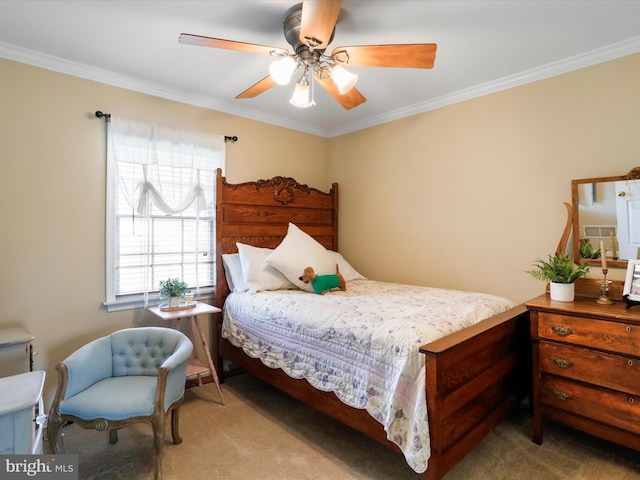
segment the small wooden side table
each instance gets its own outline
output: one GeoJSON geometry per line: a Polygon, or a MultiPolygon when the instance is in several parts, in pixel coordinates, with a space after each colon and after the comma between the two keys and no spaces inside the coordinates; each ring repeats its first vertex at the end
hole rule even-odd
{"type": "Polygon", "coordinates": [[[183,332],[189,337],[194,344],[193,357],[190,361],[187,367],[187,379],[198,378],[198,386],[202,386],[202,376],[211,374],[215,383],[223,405],[225,403],[216,369],[212,360],[207,340],[198,318],[198,315],[220,313],[221,309],[199,301],[194,307],[171,310],[164,310],[157,306],[147,307],[147,310],[163,320],[168,322],[169,327],[180,330],[180,319],[187,319],[187,331],[183,332]],[[206,356],[207,364],[202,363],[198,358],[193,329],[191,327],[190,322],[195,325],[197,331],[201,341],[202,346],[206,356]]]}

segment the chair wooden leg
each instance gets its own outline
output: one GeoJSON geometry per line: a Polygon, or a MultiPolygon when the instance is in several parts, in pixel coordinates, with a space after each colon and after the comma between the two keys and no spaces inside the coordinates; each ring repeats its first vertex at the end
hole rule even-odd
{"type": "Polygon", "coordinates": [[[172,409],[171,414],[171,426],[173,442],[174,444],[178,444],[182,443],[182,439],[179,432],[179,410],[180,410],[179,406],[172,409]]]}
{"type": "Polygon", "coordinates": [[[162,413],[153,417],[152,421],[152,425],[154,440],[155,459],[154,466],[154,480],[162,480],[162,467],[163,455],[164,439],[165,419],[165,415],[162,413]]]}
{"type": "Polygon", "coordinates": [[[65,423],[65,421],[52,409],[47,420],[47,437],[51,450],[56,454],[64,454],[64,446],[61,431],[65,423]]]}

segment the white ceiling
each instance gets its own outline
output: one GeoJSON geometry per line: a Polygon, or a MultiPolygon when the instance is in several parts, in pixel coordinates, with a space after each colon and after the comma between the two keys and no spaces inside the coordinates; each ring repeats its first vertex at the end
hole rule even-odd
{"type": "Polygon", "coordinates": [[[253,99],[235,100],[236,95],[267,75],[270,56],[178,44],[178,37],[181,32],[290,49],[281,31],[284,14],[297,0],[134,1],[95,0],[91,1],[25,0],[1,0],[0,5],[0,56],[53,70],[326,137],[330,137],[349,132],[640,51],[640,0],[593,0],[460,0],[344,0],[331,49],[338,46],[404,43],[438,43],[435,66],[432,70],[393,68],[349,67],[359,77],[357,88],[368,101],[348,112],[320,88],[316,88],[317,107],[298,109],[288,104],[294,85],[277,86],[253,99]]]}

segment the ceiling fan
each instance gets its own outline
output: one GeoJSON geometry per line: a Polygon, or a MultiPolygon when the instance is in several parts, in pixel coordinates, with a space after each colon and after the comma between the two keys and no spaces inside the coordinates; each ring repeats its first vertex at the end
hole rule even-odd
{"type": "Polygon", "coordinates": [[[277,58],[270,66],[268,75],[235,97],[239,99],[255,97],[277,84],[286,85],[296,72],[302,71],[290,103],[298,107],[304,108],[315,105],[313,90],[314,80],[346,109],[351,109],[365,102],[366,98],[354,87],[358,76],[346,71],[345,66],[420,68],[433,68],[437,44],[402,44],[335,47],[328,56],[325,52],[334,36],[336,24],[343,0],[305,0],[287,11],[283,24],[284,36],[293,49],[293,53],[281,48],[183,33],[179,36],[179,43],[271,55],[277,58]]]}

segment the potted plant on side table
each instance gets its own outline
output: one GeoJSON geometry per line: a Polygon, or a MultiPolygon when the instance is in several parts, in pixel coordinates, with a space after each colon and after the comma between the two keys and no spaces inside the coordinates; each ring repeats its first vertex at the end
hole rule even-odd
{"type": "Polygon", "coordinates": [[[178,278],[170,278],[160,282],[160,288],[159,292],[162,300],[168,303],[168,306],[172,308],[178,307],[181,300],[184,299],[186,293],[189,289],[186,283],[178,278]]]}
{"type": "Polygon", "coordinates": [[[550,283],[550,295],[552,300],[570,302],[574,300],[575,296],[575,288],[574,281],[579,278],[586,276],[589,271],[587,263],[576,265],[571,257],[567,255],[557,255],[548,255],[548,260],[538,259],[533,265],[538,269],[525,271],[535,279],[545,281],[550,283]]]}

